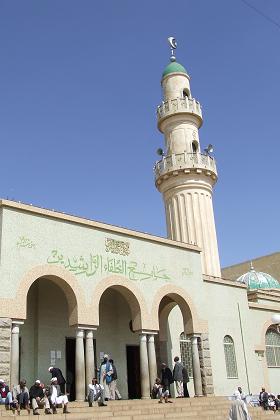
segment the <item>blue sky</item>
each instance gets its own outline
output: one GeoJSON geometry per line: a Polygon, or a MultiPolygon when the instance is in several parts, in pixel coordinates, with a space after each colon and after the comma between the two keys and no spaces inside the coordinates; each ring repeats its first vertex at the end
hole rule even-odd
{"type": "MultiPolygon", "coordinates": [[[[94,1],[90,0],[30,1],[0,0],[0,139],[1,143],[0,196],[162,236],[166,235],[164,209],[161,196],[154,187],[153,166],[157,158],[156,149],[163,146],[163,136],[157,131],[155,110],[161,99],[160,77],[170,58],[166,38],[172,34],[178,41],[177,60],[185,66],[191,76],[192,95],[203,105],[204,124],[200,132],[201,147],[213,143],[219,172],[219,180],[214,192],[214,206],[221,262],[225,266],[279,250],[279,189],[280,125],[279,111],[280,85],[280,28],[254,11],[241,0],[132,1],[128,0],[94,1]]],[[[247,0],[253,5],[280,24],[280,2],[276,0],[247,0]]]]}

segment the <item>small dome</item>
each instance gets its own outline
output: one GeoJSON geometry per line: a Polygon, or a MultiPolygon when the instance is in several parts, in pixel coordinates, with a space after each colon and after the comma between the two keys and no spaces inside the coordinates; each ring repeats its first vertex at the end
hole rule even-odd
{"type": "Polygon", "coordinates": [[[166,76],[167,74],[174,73],[178,72],[187,74],[187,72],[185,68],[179,63],[175,61],[171,62],[165,67],[165,68],[162,75],[162,78],[166,76]]]}
{"type": "Polygon", "coordinates": [[[255,271],[252,265],[251,266],[251,270],[248,272],[240,276],[236,281],[243,284],[246,284],[249,290],[260,289],[271,289],[280,288],[280,285],[278,281],[269,274],[255,271]]]}

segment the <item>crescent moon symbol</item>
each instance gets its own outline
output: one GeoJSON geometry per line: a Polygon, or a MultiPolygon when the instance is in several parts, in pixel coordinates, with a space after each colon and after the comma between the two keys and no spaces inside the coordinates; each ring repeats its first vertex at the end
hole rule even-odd
{"type": "Polygon", "coordinates": [[[176,39],[174,37],[170,37],[169,36],[168,41],[170,45],[173,49],[176,49],[177,45],[176,39]]]}

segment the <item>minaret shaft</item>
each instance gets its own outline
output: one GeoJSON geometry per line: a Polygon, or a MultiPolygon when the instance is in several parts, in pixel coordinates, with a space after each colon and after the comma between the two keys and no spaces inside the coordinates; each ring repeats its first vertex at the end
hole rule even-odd
{"type": "Polygon", "coordinates": [[[213,187],[217,179],[217,172],[214,158],[207,153],[203,155],[200,150],[200,144],[198,131],[203,122],[200,103],[191,97],[189,78],[185,70],[179,63],[174,62],[167,66],[163,75],[162,84],[164,101],[158,108],[158,127],[165,137],[166,154],[162,156],[162,160],[156,163],[155,168],[156,186],[163,195],[165,207],[168,237],[174,240],[198,245],[202,250],[202,269],[204,274],[217,277],[221,276],[218,248],[212,200],[213,187]]]}

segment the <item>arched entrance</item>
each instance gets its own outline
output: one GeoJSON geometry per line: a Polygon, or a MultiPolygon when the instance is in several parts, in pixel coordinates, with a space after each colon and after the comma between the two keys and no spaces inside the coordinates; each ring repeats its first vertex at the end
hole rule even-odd
{"type": "Polygon", "coordinates": [[[156,338],[157,360],[158,372],[161,368],[161,363],[166,363],[172,371],[174,363],[173,361],[175,356],[179,357],[187,368],[191,380],[189,386],[192,395],[201,396],[203,392],[200,361],[201,334],[205,331],[205,324],[198,317],[193,304],[191,300],[184,290],[173,286],[165,286],[158,292],[154,302],[154,306],[158,311],[157,315],[159,322],[159,334],[156,338]]]}
{"type": "Polygon", "coordinates": [[[122,398],[141,398],[139,336],[138,332],[141,327],[141,309],[138,301],[135,295],[128,289],[120,285],[112,285],[105,290],[102,294],[99,303],[99,326],[96,332],[97,365],[99,365],[103,358],[104,354],[108,354],[114,361],[118,375],[118,388],[121,394],[122,398]]]}
{"type": "Polygon", "coordinates": [[[62,279],[55,276],[43,276],[32,283],[28,291],[27,296],[26,320],[20,329],[19,376],[25,378],[29,386],[38,378],[44,383],[48,384],[50,380],[49,366],[55,366],[60,368],[68,382],[68,387],[67,391],[71,392],[71,397],[75,398],[75,390],[72,385],[75,385],[75,366],[72,361],[76,359],[73,353],[73,345],[70,354],[67,344],[67,340],[73,340],[75,350],[75,329],[69,325],[72,319],[76,317],[77,311],[77,301],[74,293],[69,284],[62,279]]]}

